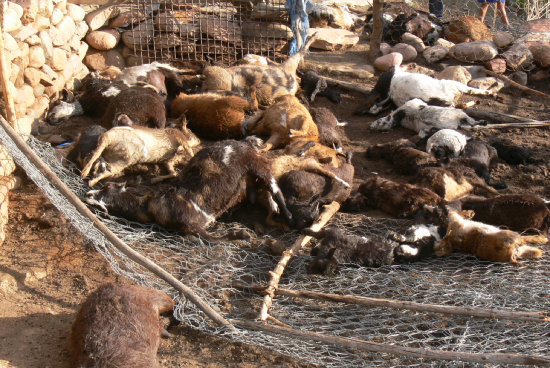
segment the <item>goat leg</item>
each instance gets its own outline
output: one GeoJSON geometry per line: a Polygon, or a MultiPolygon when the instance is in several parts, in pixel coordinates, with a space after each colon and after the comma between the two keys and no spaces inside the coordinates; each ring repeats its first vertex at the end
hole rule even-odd
{"type": "Polygon", "coordinates": [[[83,178],[87,177],[95,161],[97,161],[109,144],[110,144],[110,140],[108,139],[108,135],[105,133],[100,136],[98,140],[98,144],[96,148],[93,152],[90,158],[81,171],[81,175],[83,178]]]}

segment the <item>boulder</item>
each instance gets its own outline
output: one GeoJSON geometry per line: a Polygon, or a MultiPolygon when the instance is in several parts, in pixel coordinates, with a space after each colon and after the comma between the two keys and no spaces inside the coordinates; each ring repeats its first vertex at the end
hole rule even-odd
{"type": "Polygon", "coordinates": [[[46,60],[45,54],[43,48],[40,46],[34,46],[29,48],[29,66],[39,69],[40,68],[45,64],[46,60]]]}
{"type": "Polygon", "coordinates": [[[4,13],[3,26],[2,28],[4,32],[12,32],[16,31],[22,27],[23,25],[21,20],[15,10],[8,8],[7,8],[4,13]]]}
{"type": "Polygon", "coordinates": [[[514,43],[510,48],[501,55],[506,61],[508,68],[512,70],[517,70],[525,66],[528,66],[533,60],[533,56],[530,50],[525,44],[521,43],[514,43]]]}
{"type": "Polygon", "coordinates": [[[487,61],[484,64],[487,69],[496,73],[501,74],[505,72],[506,70],[506,62],[503,58],[497,57],[497,58],[487,61]]]}
{"type": "Polygon", "coordinates": [[[120,9],[116,6],[112,5],[108,5],[99,8],[89,13],[85,16],[85,20],[88,25],[90,30],[92,31],[96,30],[100,28],[110,19],[114,18],[120,13],[120,9]]]}
{"type": "Polygon", "coordinates": [[[90,70],[95,71],[101,71],[105,69],[110,66],[115,66],[121,69],[124,68],[124,60],[122,56],[119,51],[115,50],[104,51],[96,50],[90,48],[84,58],[84,63],[90,70]]]}
{"type": "Polygon", "coordinates": [[[446,47],[439,45],[434,45],[434,46],[427,48],[424,50],[423,55],[427,62],[432,64],[438,62],[443,59],[447,56],[449,51],[446,47]]]}
{"type": "Polygon", "coordinates": [[[436,79],[445,79],[458,81],[464,84],[468,84],[468,83],[472,78],[470,74],[466,68],[462,66],[458,65],[459,66],[451,66],[447,67],[442,71],[436,75],[436,79]]]}
{"type": "MultiPolygon", "coordinates": [[[[175,33],[181,36],[186,36],[193,39],[194,33],[198,31],[197,27],[194,23],[192,18],[193,12],[182,10],[184,11],[174,11],[162,12],[154,16],[153,20],[155,28],[163,32],[175,33]]],[[[135,22],[142,17],[141,13],[132,12],[130,15],[134,17],[126,21],[131,21],[135,22]]],[[[110,24],[115,22],[120,16],[113,20],[110,24]]]]}
{"type": "Polygon", "coordinates": [[[422,39],[411,33],[407,32],[403,34],[401,42],[410,45],[415,48],[416,52],[419,53],[423,52],[426,48],[426,47],[422,39]]]}
{"type": "Polygon", "coordinates": [[[540,65],[540,66],[545,67],[550,66],[550,43],[543,43],[537,42],[529,45],[529,50],[531,51],[534,61],[540,65]]]}
{"type": "Polygon", "coordinates": [[[472,42],[465,42],[457,44],[449,50],[449,55],[455,59],[462,62],[481,62],[493,59],[494,57],[498,55],[498,50],[495,44],[489,41],[476,41],[472,42]]]}
{"type": "Polygon", "coordinates": [[[145,20],[147,16],[143,11],[133,10],[122,13],[118,15],[109,22],[109,28],[124,27],[133,24],[141,22],[145,20]]]}
{"type": "Polygon", "coordinates": [[[403,58],[402,62],[408,62],[414,60],[417,56],[417,52],[413,46],[403,43],[399,43],[392,47],[391,52],[396,52],[402,54],[403,58]]]}
{"type": "Polygon", "coordinates": [[[138,46],[144,47],[152,42],[154,36],[153,21],[150,19],[139,24],[132,30],[126,31],[122,33],[121,38],[124,44],[130,48],[134,49],[138,46]]]}
{"type": "Polygon", "coordinates": [[[86,37],[86,40],[90,46],[98,50],[109,50],[114,48],[118,43],[121,37],[119,31],[115,29],[103,28],[98,30],[90,32],[86,37]]]}
{"type": "Polygon", "coordinates": [[[67,3],[66,7],[67,11],[67,15],[71,16],[75,22],[79,22],[83,20],[86,14],[85,10],[80,6],[75,4],[69,3],[67,3]]]}
{"type": "Polygon", "coordinates": [[[448,50],[450,49],[456,44],[443,38],[439,38],[439,39],[435,41],[434,46],[439,46],[437,45],[447,48],[448,50]]]}
{"type": "Polygon", "coordinates": [[[53,56],[49,62],[49,64],[54,71],[60,71],[64,70],[67,66],[67,62],[68,58],[67,52],[60,48],[54,48],[53,52],[53,56]]]}
{"type": "Polygon", "coordinates": [[[443,26],[444,37],[452,42],[457,43],[469,42],[487,40],[492,40],[493,38],[492,34],[487,26],[478,18],[472,15],[468,15],[455,19],[453,19],[443,26]]]}
{"type": "Polygon", "coordinates": [[[519,84],[524,86],[527,85],[528,77],[527,73],[523,71],[515,71],[508,76],[511,80],[519,84]]]}
{"type": "Polygon", "coordinates": [[[495,32],[493,36],[493,41],[496,45],[497,47],[501,49],[506,47],[510,45],[514,42],[514,36],[509,32],[499,31],[501,32],[495,32]]]}
{"type": "MultiPolygon", "coordinates": [[[[8,295],[17,293],[18,289],[18,283],[16,279],[11,274],[4,272],[0,272],[0,295],[7,297],[8,295]]],[[[2,233],[0,237],[0,245],[5,239],[4,229],[2,229],[2,233]]]]}
{"type": "Polygon", "coordinates": [[[382,55],[386,55],[390,53],[392,48],[392,46],[390,44],[383,42],[380,45],[380,51],[382,55]]]}
{"type": "Polygon", "coordinates": [[[374,62],[374,66],[378,69],[382,71],[386,71],[390,69],[392,66],[397,66],[402,64],[403,58],[402,54],[393,52],[386,55],[378,57],[374,62]]]}
{"type": "Polygon", "coordinates": [[[496,78],[492,77],[486,77],[482,78],[479,78],[473,79],[467,84],[471,87],[486,90],[490,89],[494,91],[495,92],[497,92],[504,87],[504,82],[496,78]]]}
{"type": "Polygon", "coordinates": [[[359,42],[359,37],[354,33],[345,29],[325,28],[310,28],[307,35],[311,35],[317,31],[317,39],[312,43],[311,48],[331,51],[347,49],[355,45],[359,42]]]}
{"type": "Polygon", "coordinates": [[[26,107],[27,107],[33,104],[35,100],[33,88],[29,85],[24,84],[24,85],[18,88],[14,97],[14,103],[17,105],[22,105],[26,107]]]}

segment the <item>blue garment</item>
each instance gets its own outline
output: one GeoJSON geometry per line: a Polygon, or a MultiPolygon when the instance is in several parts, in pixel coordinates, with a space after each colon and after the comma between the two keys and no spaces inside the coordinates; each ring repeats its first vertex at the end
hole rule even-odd
{"type": "Polygon", "coordinates": [[[443,1],[441,0],[429,0],[429,12],[439,18],[443,17],[443,11],[444,13],[443,5],[443,1]]]}
{"type": "Polygon", "coordinates": [[[308,0],[286,0],[285,6],[289,14],[291,22],[291,27],[295,38],[291,42],[289,54],[291,56],[299,51],[307,38],[307,31],[309,27],[308,11],[313,7],[313,3],[308,0]],[[302,42],[298,42],[299,39],[302,42]]]}

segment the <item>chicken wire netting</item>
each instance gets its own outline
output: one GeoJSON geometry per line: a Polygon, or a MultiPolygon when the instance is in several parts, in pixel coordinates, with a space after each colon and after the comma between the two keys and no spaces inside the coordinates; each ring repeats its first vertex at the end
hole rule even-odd
{"type": "MultiPolygon", "coordinates": [[[[343,267],[335,277],[314,276],[306,274],[305,269],[311,258],[305,251],[291,260],[284,273],[280,286],[288,289],[324,292],[458,306],[504,309],[514,311],[550,311],[550,250],[547,245],[544,258],[517,265],[483,262],[469,256],[457,254],[446,258],[426,260],[418,263],[370,268],[343,267]]],[[[296,329],[401,346],[457,352],[493,353],[502,352],[550,356],[550,330],[548,322],[509,321],[436,314],[282,297],[276,297],[270,312],[274,317],[296,329]]],[[[278,258],[267,253],[264,244],[270,240],[291,244],[300,235],[295,232],[273,232],[244,241],[210,243],[193,236],[182,236],[155,226],[136,223],[97,212],[102,221],[126,243],[164,268],[187,285],[227,319],[253,320],[257,317],[263,297],[250,291],[232,288],[234,281],[265,284],[278,258]]],[[[27,174],[44,192],[55,206],[88,238],[116,272],[140,284],[164,291],[179,301],[174,316],[188,325],[208,333],[220,335],[229,339],[266,347],[308,362],[331,367],[370,366],[401,367],[440,367],[477,366],[472,363],[434,361],[347,349],[334,345],[316,343],[243,329],[233,332],[217,327],[191,303],[178,297],[171,287],[123,255],[106,240],[102,234],[69,203],[29,161],[0,128],[0,140],[27,174]]],[[[403,220],[371,218],[364,215],[338,213],[330,224],[359,235],[384,234],[390,230],[401,231],[411,223],[403,220]]],[[[29,137],[28,143],[65,184],[82,198],[88,188],[77,174],[65,168],[52,146],[29,137]]],[[[232,228],[244,228],[242,224],[225,220],[215,224],[212,233],[220,233],[232,228]]]]}
{"type": "Polygon", "coordinates": [[[126,25],[121,39],[133,55],[138,57],[140,64],[155,61],[171,62],[184,61],[202,61],[229,64],[241,59],[246,54],[258,54],[279,61],[283,60],[288,43],[293,36],[284,0],[277,0],[266,2],[239,0],[226,1],[206,0],[168,1],[132,0],[123,6],[121,11],[131,12],[133,21],[126,25]]]}

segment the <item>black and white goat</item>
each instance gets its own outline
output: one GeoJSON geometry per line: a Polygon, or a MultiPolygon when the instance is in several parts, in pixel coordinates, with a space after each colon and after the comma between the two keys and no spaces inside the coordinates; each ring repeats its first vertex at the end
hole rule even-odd
{"type": "Polygon", "coordinates": [[[399,107],[387,116],[378,119],[371,123],[370,128],[373,130],[386,131],[399,126],[412,130],[417,133],[422,138],[426,137],[432,130],[449,129],[458,129],[464,126],[471,126],[476,125],[476,120],[468,116],[463,110],[451,107],[432,106],[417,97],[399,107]]]}
{"type": "Polygon", "coordinates": [[[454,106],[458,98],[464,93],[480,95],[495,95],[493,91],[479,89],[470,87],[460,82],[452,80],[439,80],[424,74],[419,73],[407,72],[408,66],[403,67],[395,66],[382,74],[367,99],[366,105],[357,110],[356,114],[362,115],[367,114],[377,114],[387,107],[388,103],[392,102],[398,107],[404,105],[407,101],[418,98],[430,105],[447,106],[454,106]]]}
{"type": "Polygon", "coordinates": [[[466,146],[468,139],[468,137],[461,133],[453,129],[442,129],[433,134],[427,141],[426,146],[426,151],[439,159],[456,158],[461,154],[466,146]]]}

